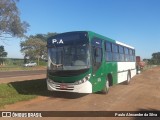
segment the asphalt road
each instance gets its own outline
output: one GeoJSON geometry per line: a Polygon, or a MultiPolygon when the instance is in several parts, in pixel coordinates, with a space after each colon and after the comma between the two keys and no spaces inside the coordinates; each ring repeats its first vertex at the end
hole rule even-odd
{"type": "Polygon", "coordinates": [[[33,71],[10,71],[4,72],[0,72],[0,78],[7,78],[12,77],[25,76],[37,75],[46,74],[46,70],[35,70],[33,71]]]}

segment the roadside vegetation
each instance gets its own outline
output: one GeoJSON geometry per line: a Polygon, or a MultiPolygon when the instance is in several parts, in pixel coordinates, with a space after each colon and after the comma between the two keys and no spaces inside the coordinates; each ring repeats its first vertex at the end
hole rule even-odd
{"type": "MultiPolygon", "coordinates": [[[[21,71],[30,70],[37,70],[46,69],[47,63],[48,62],[43,60],[39,61],[39,65],[38,66],[30,67],[24,67],[24,59],[18,59],[6,58],[4,62],[3,61],[3,65],[0,65],[0,72],[5,71],[19,71],[23,70],[21,71]]],[[[28,59],[27,63],[29,61],[28,59]]],[[[36,61],[35,61],[36,63],[38,62],[36,61]]]]}
{"type": "Polygon", "coordinates": [[[49,90],[48,92],[46,87],[46,83],[45,79],[39,79],[37,80],[23,81],[7,83],[0,84],[0,109],[4,108],[5,105],[16,103],[16,102],[29,100],[37,97],[38,96],[49,96],[50,94],[49,90]]]}
{"type": "Polygon", "coordinates": [[[150,65],[160,65],[160,52],[154,52],[156,53],[152,53],[152,55],[151,59],[143,59],[143,61],[145,61],[148,65],[152,66],[150,65]]]}
{"type": "Polygon", "coordinates": [[[143,69],[141,69],[142,72],[146,70],[150,69],[154,67],[160,66],[160,52],[154,52],[156,53],[152,53],[152,55],[151,59],[143,59],[143,62],[145,62],[145,67],[144,65],[143,69]]]}

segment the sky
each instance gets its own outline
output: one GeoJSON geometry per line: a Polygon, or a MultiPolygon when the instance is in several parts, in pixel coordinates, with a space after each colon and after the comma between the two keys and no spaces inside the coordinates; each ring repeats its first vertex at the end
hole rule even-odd
{"type": "MultiPolygon", "coordinates": [[[[55,32],[60,33],[72,31],[84,31],[82,30],[92,31],[113,39],[127,44],[135,47],[137,56],[141,56],[141,58],[152,58],[152,53],[156,52],[160,52],[160,0],[21,0],[16,4],[20,11],[20,17],[22,21],[27,21],[30,25],[27,35],[44,34],[51,32],[55,32]]],[[[11,38],[4,42],[0,41],[0,44],[4,45],[5,49],[8,53],[7,57],[12,58],[23,58],[23,54],[20,51],[20,43],[21,39],[15,38],[11,38]]]]}

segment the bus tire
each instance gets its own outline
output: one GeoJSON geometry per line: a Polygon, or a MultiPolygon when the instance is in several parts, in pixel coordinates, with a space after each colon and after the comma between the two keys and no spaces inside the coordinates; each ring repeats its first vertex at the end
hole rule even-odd
{"type": "Polygon", "coordinates": [[[125,83],[127,85],[131,84],[130,83],[131,78],[131,74],[129,70],[128,72],[127,77],[127,79],[125,83]]]}
{"type": "Polygon", "coordinates": [[[104,87],[102,91],[100,91],[104,94],[107,94],[109,91],[109,80],[107,79],[104,87]]]}

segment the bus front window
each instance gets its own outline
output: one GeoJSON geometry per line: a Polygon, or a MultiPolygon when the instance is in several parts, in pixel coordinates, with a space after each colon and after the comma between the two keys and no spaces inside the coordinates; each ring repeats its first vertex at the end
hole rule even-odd
{"type": "Polygon", "coordinates": [[[76,70],[85,69],[90,67],[90,56],[89,51],[88,44],[83,44],[81,45],[69,45],[58,47],[54,47],[48,48],[48,69],[51,70],[76,70]]]}

